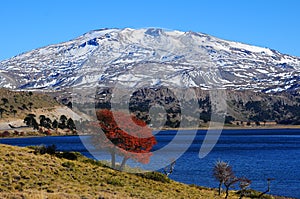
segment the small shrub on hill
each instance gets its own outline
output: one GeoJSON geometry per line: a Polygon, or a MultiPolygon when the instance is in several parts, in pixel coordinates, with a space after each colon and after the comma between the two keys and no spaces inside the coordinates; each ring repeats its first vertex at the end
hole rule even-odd
{"type": "Polygon", "coordinates": [[[70,160],[78,160],[78,158],[82,156],[79,152],[60,152],[56,154],[56,157],[61,158],[67,159],[70,160]]]}
{"type": "Polygon", "coordinates": [[[75,166],[75,163],[68,161],[67,162],[63,162],[62,165],[62,166],[71,170],[74,170],[75,166]]]}
{"type": "Polygon", "coordinates": [[[169,183],[170,181],[170,179],[165,175],[161,173],[157,172],[147,172],[145,173],[141,173],[137,174],[137,175],[147,179],[151,179],[152,180],[161,182],[165,183],[169,183]]]}
{"type": "Polygon", "coordinates": [[[43,145],[30,147],[34,149],[34,153],[37,154],[42,154],[40,155],[47,154],[54,155],[56,152],[56,147],[53,143],[53,145],[47,146],[43,145]]]}

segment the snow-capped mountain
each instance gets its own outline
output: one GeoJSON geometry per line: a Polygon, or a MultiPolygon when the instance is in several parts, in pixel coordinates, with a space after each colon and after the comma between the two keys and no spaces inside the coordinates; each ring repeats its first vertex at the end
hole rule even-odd
{"type": "Polygon", "coordinates": [[[220,39],[203,33],[172,31],[152,28],[146,29],[102,29],[89,32],[75,39],[62,43],[48,46],[30,51],[0,62],[0,87],[5,87],[19,89],[62,89],[72,87],[87,87],[99,84],[109,84],[117,81],[132,86],[139,84],[146,81],[153,85],[169,83],[182,86],[207,88],[218,87],[241,90],[246,89],[252,89],[257,91],[272,92],[287,90],[294,90],[300,87],[300,58],[282,54],[273,50],[220,39]]]}

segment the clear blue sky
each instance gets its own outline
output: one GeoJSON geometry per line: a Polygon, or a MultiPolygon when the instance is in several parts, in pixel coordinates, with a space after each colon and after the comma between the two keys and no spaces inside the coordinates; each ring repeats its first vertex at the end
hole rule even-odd
{"type": "Polygon", "coordinates": [[[104,1],[100,0],[91,1],[61,0],[39,0],[35,1],[25,0],[3,0],[0,4],[1,8],[0,15],[0,42],[1,46],[0,51],[0,60],[6,59],[23,52],[36,48],[69,40],[85,33],[91,30],[108,27],[124,28],[127,27],[133,28],[156,27],[186,31],[190,30],[210,34],[222,38],[275,49],[281,52],[293,55],[300,56],[300,1],[284,0],[280,1],[272,0],[221,0],[217,1],[213,0],[197,0],[193,1],[183,0],[179,1],[175,0],[164,1],[154,0],[118,1],[108,0],[104,1]]]}

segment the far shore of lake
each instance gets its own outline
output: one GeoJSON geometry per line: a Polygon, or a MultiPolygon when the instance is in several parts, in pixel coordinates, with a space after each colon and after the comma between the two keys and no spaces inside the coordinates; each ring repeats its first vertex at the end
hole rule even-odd
{"type": "MultiPolygon", "coordinates": [[[[223,125],[225,126],[221,126],[218,128],[215,129],[234,130],[237,129],[239,130],[244,129],[251,129],[255,130],[260,129],[300,129],[300,125],[269,125],[263,126],[265,125],[255,126],[246,126],[228,125],[223,125]]],[[[211,127],[211,128],[207,126],[203,127],[191,128],[184,127],[186,128],[171,128],[153,129],[156,130],[192,130],[204,130],[213,129],[215,128],[211,127]]]]}
{"type": "MultiPolygon", "coordinates": [[[[258,130],[287,129],[300,129],[300,125],[269,125],[263,126],[265,125],[255,126],[244,126],[226,125],[222,126],[222,124],[219,128],[215,128],[206,126],[207,127],[190,128],[184,127],[186,128],[163,128],[157,129],[153,128],[153,131],[158,131],[177,130],[211,130],[215,129],[224,130],[258,130]]],[[[25,138],[36,137],[55,136],[71,136],[84,135],[82,134],[54,134],[48,135],[39,133],[36,131],[33,132],[35,133],[31,133],[27,135],[26,134],[21,136],[12,134],[11,135],[6,137],[1,137],[0,135],[0,139],[11,138],[25,138]]],[[[0,132],[6,130],[1,130],[0,128],[0,132]]],[[[11,131],[15,130],[13,129],[9,130],[11,131]]]]}

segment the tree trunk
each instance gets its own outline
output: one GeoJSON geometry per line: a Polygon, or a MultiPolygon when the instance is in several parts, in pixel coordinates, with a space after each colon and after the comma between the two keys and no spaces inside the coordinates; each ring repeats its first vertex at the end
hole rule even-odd
{"type": "Polygon", "coordinates": [[[258,197],[258,198],[262,197],[262,196],[270,191],[270,180],[268,178],[268,189],[264,192],[261,193],[258,197]]]}
{"type": "Polygon", "coordinates": [[[115,150],[115,146],[114,146],[111,152],[111,165],[114,170],[116,167],[116,157],[115,150]]]}
{"type": "Polygon", "coordinates": [[[242,199],[244,195],[244,190],[241,190],[240,197],[239,199],[242,199]]]}
{"type": "Polygon", "coordinates": [[[222,183],[221,182],[219,183],[218,194],[221,195],[222,187],[222,183]]]}
{"type": "Polygon", "coordinates": [[[262,196],[270,191],[268,187],[268,190],[265,191],[261,193],[258,197],[259,198],[263,197],[262,196]]]}
{"type": "Polygon", "coordinates": [[[229,194],[229,187],[230,186],[226,187],[226,194],[225,199],[227,199],[229,194]]]}
{"type": "Polygon", "coordinates": [[[127,160],[130,159],[128,157],[124,157],[120,166],[119,170],[122,171],[123,171],[124,168],[127,160]]]}

